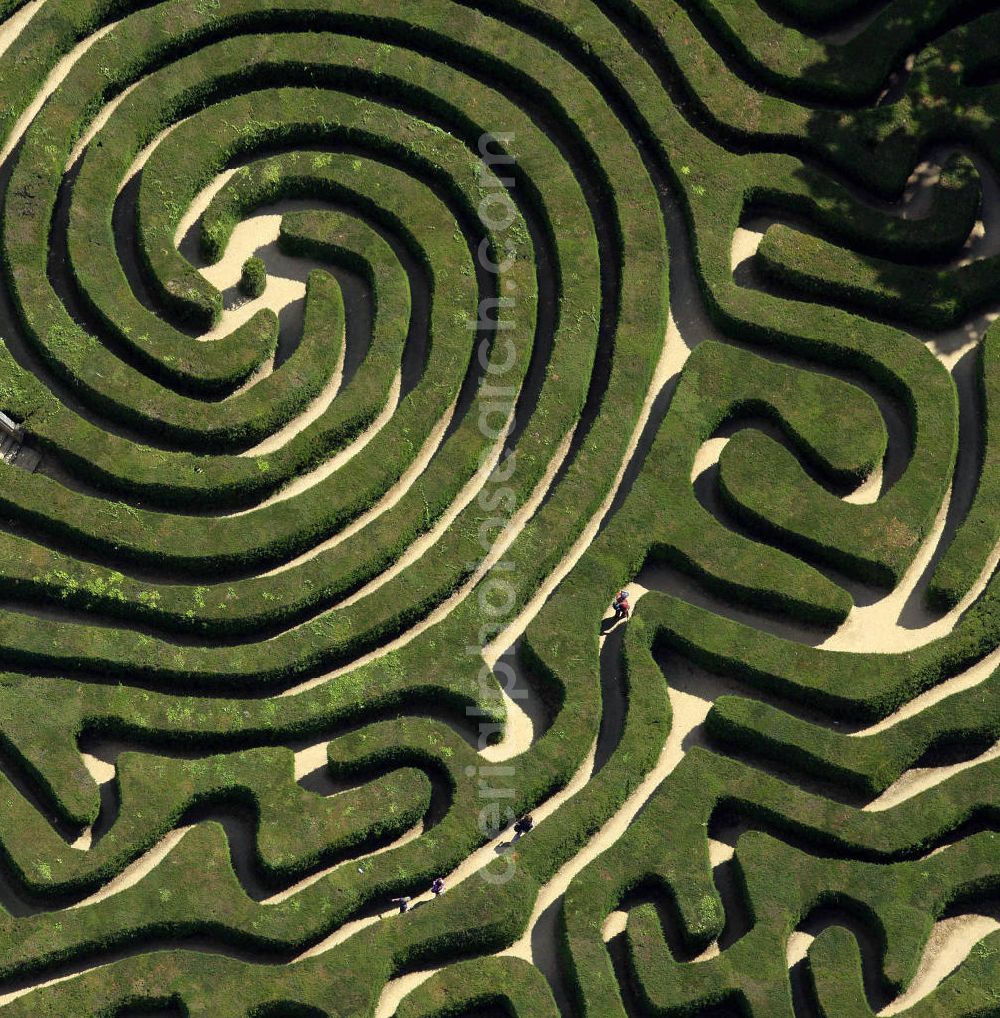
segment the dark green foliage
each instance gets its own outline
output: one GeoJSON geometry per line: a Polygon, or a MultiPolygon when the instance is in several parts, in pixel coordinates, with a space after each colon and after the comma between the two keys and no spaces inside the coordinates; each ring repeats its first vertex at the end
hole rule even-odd
{"type": "Polygon", "coordinates": [[[266,268],[263,261],[258,257],[254,256],[247,259],[242,268],[239,285],[242,293],[249,298],[255,298],[261,296],[266,288],[267,276],[266,268]]]}
{"type": "MultiPolygon", "coordinates": [[[[461,1018],[486,1009],[531,1018],[584,1016],[681,1015],[716,1007],[758,1018],[794,1018],[788,957],[803,930],[818,935],[792,976],[827,1018],[866,1018],[910,983],[937,920],[988,906],[997,892],[997,650],[996,327],[979,343],[977,405],[956,387],[947,358],[985,328],[968,317],[992,306],[996,263],[965,245],[995,190],[999,16],[965,0],[892,1],[865,19],[853,0],[401,0],[204,0],[129,6],[117,0],[45,0],[0,53],[0,136],[9,146],[2,227],[6,298],[0,403],[44,458],[37,473],[0,463],[0,885],[0,993],[30,987],[3,1014],[108,1018],[132,1007],[222,1018],[368,1018],[409,973],[432,972],[398,1004],[398,1018],[461,1018]],[[264,294],[268,274],[302,285],[301,303],[240,318],[240,303],[264,294]],[[261,231],[239,279],[222,280],[215,267],[241,230],[261,231]],[[16,121],[65,55],[67,71],[15,138],[16,121]],[[635,614],[616,628],[603,616],[618,588],[633,589],[635,614]],[[921,159],[928,186],[913,216],[904,187],[921,159]],[[505,827],[525,810],[538,824],[516,842],[505,827]],[[979,463],[957,454],[971,427],[981,434],[979,463]],[[925,340],[888,323],[965,331],[925,340]],[[402,917],[388,901],[398,894],[419,899],[402,917]]],[[[997,973],[993,937],[912,1011],[936,1018],[988,1014],[997,973]]]]}

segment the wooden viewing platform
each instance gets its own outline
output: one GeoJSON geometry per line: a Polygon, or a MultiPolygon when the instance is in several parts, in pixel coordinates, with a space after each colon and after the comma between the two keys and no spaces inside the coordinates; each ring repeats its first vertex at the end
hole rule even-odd
{"type": "Polygon", "coordinates": [[[40,455],[33,449],[24,444],[26,434],[24,428],[0,411],[0,458],[7,463],[32,472],[36,469],[40,461],[40,455]]]}

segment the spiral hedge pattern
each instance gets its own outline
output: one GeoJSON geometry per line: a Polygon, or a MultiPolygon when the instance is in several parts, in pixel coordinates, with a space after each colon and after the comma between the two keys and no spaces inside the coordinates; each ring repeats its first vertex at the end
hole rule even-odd
{"type": "Polygon", "coordinates": [[[995,408],[1000,400],[1000,8],[960,0],[314,0],[0,0],[0,188],[3,193],[0,382],[0,1012],[14,1016],[489,1016],[968,1016],[1000,1013],[1000,588],[1000,466],[995,408]],[[624,586],[635,609],[623,623],[607,607],[624,586]],[[535,828],[515,837],[511,822],[529,812],[535,828]]]}

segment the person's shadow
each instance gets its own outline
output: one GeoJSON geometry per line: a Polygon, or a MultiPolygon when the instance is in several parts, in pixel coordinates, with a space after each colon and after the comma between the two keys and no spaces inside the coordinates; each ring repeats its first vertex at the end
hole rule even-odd
{"type": "Polygon", "coordinates": [[[621,616],[616,614],[608,618],[602,619],[599,632],[601,636],[606,636],[620,624],[626,620],[626,616],[621,616]]]}
{"type": "Polygon", "coordinates": [[[512,837],[509,841],[501,842],[500,844],[496,845],[494,850],[496,854],[503,854],[507,851],[513,848],[516,843],[530,831],[526,831],[524,832],[514,832],[512,837]]]}

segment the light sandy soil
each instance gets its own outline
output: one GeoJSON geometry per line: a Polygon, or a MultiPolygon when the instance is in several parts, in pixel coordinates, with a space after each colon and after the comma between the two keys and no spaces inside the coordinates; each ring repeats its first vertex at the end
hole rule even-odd
{"type": "Polygon", "coordinates": [[[215,197],[236,173],[236,168],[228,168],[220,173],[196,195],[191,204],[179,221],[174,236],[174,246],[180,250],[183,248],[187,249],[187,256],[201,269],[208,267],[198,259],[199,249],[193,232],[197,223],[215,197]]]}
{"type": "MultiPolygon", "coordinates": [[[[43,988],[51,986],[77,978],[78,972],[60,977],[46,980],[6,993],[0,993],[0,1008],[11,1003],[19,998],[43,988]]],[[[107,966],[99,965],[87,970],[89,972],[96,971],[107,966]]]]}
{"type": "Polygon", "coordinates": [[[718,464],[723,450],[731,439],[727,437],[716,437],[708,440],[701,445],[696,454],[693,462],[690,477],[691,482],[694,483],[700,475],[718,464]]]}
{"type": "MultiPolygon", "coordinates": [[[[628,912],[617,909],[610,912],[602,927],[602,938],[606,944],[616,937],[626,932],[628,919],[628,912]]],[[[721,952],[718,941],[713,941],[701,954],[689,959],[689,964],[695,964],[710,960],[719,956],[721,952]]]]}
{"type": "Polygon", "coordinates": [[[66,163],[65,170],[67,173],[83,154],[84,150],[97,134],[108,122],[114,113],[136,88],[140,82],[135,82],[126,88],[117,96],[104,106],[75,144],[66,163]]]}
{"type": "Polygon", "coordinates": [[[702,953],[690,959],[690,964],[696,964],[709,961],[720,956],[721,952],[718,941],[713,941],[702,953]]]}
{"type": "Polygon", "coordinates": [[[597,535],[601,522],[614,501],[623,477],[651,413],[654,401],[668,383],[678,375],[690,353],[690,349],[683,339],[672,314],[669,319],[665,342],[637,423],[632,435],[620,468],[607,496],[564,557],[513,621],[483,649],[484,658],[495,660],[518,640],[555,590],[581,558],[597,535]]]}
{"type": "Polygon", "coordinates": [[[171,831],[154,846],[128,866],[95,893],[69,907],[73,909],[82,908],[104,900],[135,885],[152,871],[180,841],[193,826],[184,826],[171,831]]]}
{"type": "Polygon", "coordinates": [[[806,959],[808,950],[815,939],[813,934],[796,929],[790,936],[786,948],[786,958],[789,969],[806,959]]]}
{"type": "Polygon", "coordinates": [[[708,842],[710,863],[713,869],[726,862],[730,861],[735,856],[735,846],[709,837],[708,842]]]}
{"type": "MultiPolygon", "coordinates": [[[[499,461],[506,439],[514,422],[513,412],[505,424],[500,441],[496,443],[479,468],[460,490],[451,504],[438,521],[407,548],[403,555],[387,570],[372,580],[342,602],[340,607],[346,607],[373,593],[405,569],[419,560],[451,527],[457,517],[472,501],[483,488],[499,461]]],[[[572,438],[572,431],[564,442],[567,447],[572,438]]],[[[560,462],[565,455],[565,451],[555,458],[560,462]]]]}
{"type": "MultiPolygon", "coordinates": [[[[525,934],[503,954],[521,957],[551,971],[556,945],[547,941],[539,948],[533,937],[540,916],[564,895],[573,877],[618,841],[663,780],[675,769],[691,746],[703,744],[702,725],[717,695],[728,688],[722,680],[688,681],[680,674],[671,675],[672,729],[655,766],[601,830],[541,890],[525,934]]],[[[960,606],[939,619],[924,611],[916,628],[899,625],[903,609],[912,608],[944,530],[949,502],[947,498],[931,531],[898,589],[872,606],[855,608],[844,625],[823,644],[824,649],[902,652],[950,632],[966,607],[979,597],[1000,560],[1000,546],[993,552],[976,585],[960,606]]],[[[263,306],[278,312],[305,297],[304,260],[290,259],[285,273],[276,244],[281,215],[261,214],[236,228],[221,262],[200,268],[206,279],[222,291],[232,290],[246,256],[268,251],[268,286],[261,298],[227,307],[218,326],[200,338],[210,341],[229,334],[263,306]]],[[[617,492],[655,402],[681,370],[691,348],[671,314],[663,350],[627,454],[604,503],[530,602],[482,654],[493,665],[512,647],[591,544],[617,492]]],[[[447,617],[501,557],[536,512],[566,456],[572,435],[557,448],[542,480],[465,586],[405,635],[345,667],[281,693],[293,696],[393,651],[447,617]]],[[[923,997],[962,962],[980,939],[1000,926],[993,916],[967,915],[937,923],[914,981],[882,1014],[896,1014],[923,997]]],[[[341,543],[399,501],[439,448],[454,408],[438,425],[400,481],[370,510],[345,530],[265,575],[281,572],[341,543]]],[[[443,519],[418,540],[395,565],[344,601],[341,608],[373,594],[429,550],[482,488],[503,443],[499,441],[489,462],[467,483],[443,519]]],[[[1000,756],[1000,743],[974,760],[939,768],[913,768],[866,808],[872,811],[888,809],[959,772],[1000,756]]],[[[385,425],[398,405],[401,379],[397,375],[388,403],[374,424],[346,448],[309,474],[297,479],[261,505],[295,497],[328,476],[361,451],[385,425]]],[[[977,665],[910,702],[890,717],[858,734],[879,732],[952,694],[984,680],[1000,662],[1000,648],[977,665]]],[[[192,828],[175,829],[93,895],[71,907],[87,907],[135,885],[157,866],[192,828]]],[[[503,742],[480,753],[485,761],[514,760],[532,746],[537,731],[530,711],[505,694],[508,719],[503,742]]],[[[295,420],[245,454],[251,456],[273,452],[320,417],[336,397],[342,383],[343,343],[340,362],[327,386],[295,420]]],[[[109,25],[82,42],[55,67],[29,110],[19,120],[0,158],[6,159],[35,115],[82,54],[115,26],[109,25]]],[[[1000,249],[1000,232],[995,227],[1000,196],[995,180],[984,177],[987,204],[961,258],[965,263],[1000,249]]],[[[949,369],[979,340],[997,313],[991,311],[951,332],[924,340],[949,369]]],[[[898,214],[908,219],[925,214],[940,173],[940,164],[930,159],[915,170],[898,214]]],[[[424,833],[422,822],[375,852],[328,867],[263,900],[263,905],[285,901],[341,866],[364,867],[364,860],[410,842],[424,833]]],[[[532,812],[539,823],[546,819],[586,786],[594,770],[596,745],[567,785],[532,812]]],[[[390,1018],[401,1000],[437,970],[423,970],[389,982],[379,1002],[375,1018],[390,1018]]],[[[475,852],[444,878],[448,889],[478,874],[511,837],[506,833],[475,852]]],[[[189,241],[198,218],[234,171],[226,171],[201,192],[177,228],[176,244],[189,241]]],[[[752,223],[735,231],[730,255],[734,269],[755,254],[765,229],[752,223]]],[[[383,917],[375,914],[346,924],[295,960],[323,954],[383,917]]],[[[326,740],[296,751],[294,775],[298,781],[326,765],[326,740]]],[[[0,54],[7,48],[44,1],[33,0],[0,28],[0,54]]],[[[128,94],[107,103],[74,148],[67,165],[72,165],[128,94]]],[[[728,439],[715,437],[698,449],[691,480],[716,464],[728,439]]],[[[881,467],[845,500],[865,504],[878,498],[883,483],[881,467]]],[[[804,959],[813,935],[797,930],[787,944],[789,965],[804,959]]],[[[85,754],[84,762],[98,784],[114,779],[114,765],[85,754]]],[[[605,940],[624,932],[628,914],[615,909],[603,924],[605,940]]],[[[732,859],[734,846],[710,838],[709,853],[713,867],[732,859]]],[[[122,185],[138,172],[173,124],[138,154],[122,185]]],[[[70,975],[0,996],[0,1006],[36,988],[75,977],[70,975]]],[[[868,24],[863,18],[840,34],[843,42],[868,24]]],[[[629,584],[635,603],[648,591],[637,581],[629,584]]],[[[72,846],[83,851],[90,847],[89,830],[72,846]]],[[[715,943],[694,961],[704,961],[719,954],[715,943]]],[[[253,384],[273,369],[269,363],[248,384],[253,384]]],[[[428,891],[413,901],[432,902],[428,891]]]]}
{"type": "MultiPolygon", "coordinates": [[[[670,695],[673,712],[672,730],[655,767],[616,814],[574,859],[562,867],[551,881],[542,888],[525,933],[512,947],[501,953],[533,960],[532,935],[540,915],[564,893],[573,877],[617,840],[657,786],[684,756],[684,740],[704,721],[712,702],[671,688],[670,695]]],[[[663,349],[626,455],[606,500],[543,586],[513,621],[482,651],[485,659],[495,662],[505,650],[514,645],[558,585],[580,559],[595,537],[601,522],[613,500],[651,412],[654,401],[664,388],[680,371],[690,352],[671,314],[663,349]]],[[[434,971],[421,971],[389,982],[382,993],[375,1018],[388,1018],[406,995],[432,975],[434,971]]],[[[585,785],[592,771],[594,749],[589,758],[562,792],[532,812],[538,822],[551,812],[558,798],[572,794],[585,785]]],[[[642,586],[633,582],[628,586],[635,604],[647,592],[642,586]]],[[[470,859],[474,871],[496,856],[491,850],[478,865],[470,859]]],[[[452,876],[445,881],[448,887],[455,881],[452,876]]],[[[610,608],[605,618],[611,618],[610,608]]]]}
{"type": "Polygon", "coordinates": [[[998,318],[998,311],[989,310],[976,315],[952,329],[932,333],[914,332],[949,372],[953,372],[958,362],[979,344],[991,324],[998,318]]]}
{"type": "MultiPolygon", "coordinates": [[[[116,770],[114,765],[87,753],[81,753],[81,759],[96,784],[100,787],[115,778],[116,770]]],[[[92,845],[92,825],[85,828],[78,837],[70,846],[79,851],[89,851],[92,845]]]]}
{"type": "Polygon", "coordinates": [[[327,411],[342,386],[346,350],[344,340],[346,335],[342,332],[340,353],[333,372],[324,387],[302,413],[272,435],[255,446],[241,454],[247,457],[257,457],[277,451],[317,420],[327,411]]]}
{"type": "Polygon", "coordinates": [[[330,739],[324,739],[315,744],[296,751],[294,757],[294,776],[296,781],[300,781],[304,776],[326,767],[328,759],[327,750],[330,739]]]}
{"type": "Polygon", "coordinates": [[[165,128],[152,138],[136,156],[120,182],[119,187],[119,194],[128,184],[144,167],[149,160],[160,143],[184,121],[178,120],[165,128]]]}
{"type": "Polygon", "coordinates": [[[975,758],[946,766],[925,768],[913,768],[903,774],[877,798],[863,808],[868,811],[875,812],[887,810],[941,783],[951,777],[973,767],[982,765],[1000,757],[1000,742],[975,758]]]}
{"type": "MultiPolygon", "coordinates": [[[[714,697],[704,699],[693,693],[670,686],[669,693],[673,716],[670,734],[654,767],[614,815],[573,859],[566,863],[540,891],[525,933],[515,944],[501,953],[522,958],[542,968],[552,967],[557,945],[545,943],[545,958],[535,956],[532,934],[540,916],[565,893],[571,881],[584,867],[617,842],[656,789],[681,761],[690,745],[701,742],[700,728],[711,708],[714,697]]],[[[403,997],[433,973],[423,972],[402,977],[387,984],[376,1012],[376,1018],[389,1018],[403,997]]],[[[564,791],[574,793],[587,784],[593,763],[592,755],[564,791]]],[[[556,797],[532,812],[537,822],[551,813],[556,797]]],[[[628,584],[634,603],[638,603],[647,591],[635,582],[628,584]]],[[[614,929],[619,919],[611,919],[606,929],[614,929]]],[[[711,946],[701,960],[713,956],[711,946]]]]}
{"type": "MultiPolygon", "coordinates": [[[[80,42],[55,65],[42,86],[32,101],[17,120],[4,146],[0,152],[0,163],[5,162],[20,141],[48,98],[53,94],[82,56],[98,41],[114,29],[119,22],[113,22],[95,32],[80,42]]],[[[20,33],[41,4],[33,2],[5,23],[0,35],[0,45],[5,50],[20,33]],[[11,28],[11,23],[23,13],[24,20],[11,28]]]]}
{"type": "Polygon", "coordinates": [[[263,574],[269,576],[288,570],[338,545],[355,534],[395,505],[405,496],[417,478],[426,468],[440,447],[445,434],[454,415],[455,406],[454,402],[428,437],[418,454],[397,481],[373,507],[360,516],[350,525],[307,551],[263,574]]]}
{"type": "Polygon", "coordinates": [[[114,779],[116,772],[115,765],[88,753],[81,753],[81,758],[86,768],[94,780],[96,784],[100,785],[114,779]]]}
{"type": "Polygon", "coordinates": [[[983,197],[980,215],[963,249],[963,253],[956,264],[960,266],[968,265],[974,261],[995,256],[1000,252],[1000,184],[996,171],[990,162],[984,159],[975,150],[966,153],[973,161],[979,174],[983,197]]]}
{"type": "MultiPolygon", "coordinates": [[[[536,958],[532,935],[536,923],[543,912],[565,892],[573,878],[587,865],[617,842],[656,789],[681,761],[690,746],[702,740],[699,731],[712,705],[712,699],[702,699],[693,693],[670,686],[669,695],[673,715],[671,730],[656,764],[613,816],[574,858],[567,862],[541,890],[525,933],[514,945],[502,953],[520,957],[541,966],[553,964],[557,944],[545,944],[545,950],[551,953],[547,959],[536,958]]],[[[628,588],[637,604],[646,591],[633,582],[628,588]]]]}
{"type": "Polygon", "coordinates": [[[615,937],[620,935],[626,931],[628,918],[628,912],[618,909],[609,913],[602,926],[602,938],[606,943],[615,937]]]}
{"type": "Polygon", "coordinates": [[[845,496],[843,501],[854,504],[873,504],[881,495],[884,481],[883,466],[880,462],[869,476],[852,492],[845,496]]]}
{"type": "MultiPolygon", "coordinates": [[[[820,646],[825,650],[901,653],[927,643],[952,631],[966,602],[939,618],[926,608],[922,597],[914,598],[915,589],[926,573],[945,528],[950,500],[950,491],[944,499],[931,529],[901,581],[892,592],[870,605],[854,605],[846,621],[820,646]],[[904,609],[908,604],[912,613],[919,614],[920,628],[903,627],[899,623],[904,609]]],[[[973,590],[971,597],[978,596],[978,591],[973,590]]]]}
{"type": "Polygon", "coordinates": [[[278,492],[249,509],[227,515],[233,518],[246,515],[269,505],[288,500],[306,491],[333,474],[362,451],[390,421],[398,405],[401,386],[401,372],[397,372],[392,384],[386,405],[373,422],[349,444],[313,470],[297,476],[278,492]]]}
{"type": "Polygon", "coordinates": [[[373,1018],[391,1018],[404,998],[437,973],[438,969],[420,970],[404,975],[388,983],[380,997],[373,1018]]]}
{"type": "Polygon", "coordinates": [[[360,872],[364,871],[365,862],[373,857],[398,848],[420,837],[425,831],[422,820],[390,843],[370,852],[337,863],[308,876],[288,887],[260,900],[262,905],[277,904],[293,897],[303,890],[341,868],[347,866],[352,866],[360,872]]]}
{"type": "Polygon", "coordinates": [[[879,1012],[878,1016],[891,1016],[907,1010],[930,993],[967,958],[974,947],[986,936],[1000,929],[1000,924],[994,916],[968,914],[940,920],[934,927],[914,978],[904,992],[879,1012]]]}
{"type": "Polygon", "coordinates": [[[743,262],[755,256],[766,231],[766,226],[752,226],[748,225],[737,227],[734,233],[731,248],[731,268],[734,272],[743,262]]]}
{"type": "Polygon", "coordinates": [[[246,299],[241,296],[231,305],[224,308],[217,324],[201,336],[202,340],[210,341],[228,335],[244,324],[260,309],[269,308],[277,314],[292,303],[304,300],[306,286],[300,270],[301,262],[279,252],[276,246],[283,216],[262,214],[250,217],[240,222],[234,229],[222,259],[218,262],[198,270],[205,279],[223,293],[237,286],[243,265],[249,257],[260,254],[262,248],[269,248],[267,283],[264,291],[258,298],[246,299]],[[288,263],[289,273],[284,274],[272,264],[277,257],[288,263]]]}
{"type": "MultiPolygon", "coordinates": [[[[536,726],[532,715],[524,706],[511,696],[505,686],[501,682],[501,692],[506,714],[505,726],[502,740],[479,751],[481,756],[486,762],[497,763],[518,757],[529,749],[535,740],[536,726]]],[[[496,662],[486,662],[492,666],[496,662]]]]}
{"type": "Polygon", "coordinates": [[[89,851],[92,846],[93,835],[92,832],[92,826],[88,826],[81,833],[69,846],[73,849],[84,852],[89,851]]]}
{"type": "Polygon", "coordinates": [[[332,672],[309,679],[282,692],[279,696],[291,696],[331,681],[340,675],[384,656],[411,642],[414,638],[444,619],[462,603],[469,593],[501,558],[538,509],[569,449],[569,435],[559,446],[544,475],[529,498],[515,514],[471,576],[456,592],[446,599],[416,625],[400,636],[379,648],[332,672]]]}
{"type": "Polygon", "coordinates": [[[31,0],[27,3],[0,25],[0,56],[4,53],[20,35],[30,21],[41,7],[45,0],[31,0]]]}
{"type": "MultiPolygon", "coordinates": [[[[262,257],[267,269],[267,285],[262,295],[252,299],[240,298],[224,309],[216,326],[201,336],[202,340],[210,341],[229,335],[248,321],[260,310],[267,308],[277,315],[296,303],[304,304],[308,274],[320,264],[311,260],[286,255],[278,246],[282,214],[260,214],[247,218],[235,227],[223,257],[217,263],[199,268],[205,279],[223,293],[234,291],[238,284],[244,262],[251,256],[262,257]]],[[[240,455],[251,458],[271,453],[281,448],[322,416],[332,404],[342,385],[346,350],[346,335],[342,333],[338,360],[326,385],[305,409],[283,427],[240,455]]],[[[296,479],[300,486],[291,484],[254,508],[282,500],[310,487],[327,475],[318,469],[296,479]]],[[[338,467],[367,444],[387,418],[384,411],[376,421],[341,453],[354,452],[338,460],[338,467]]],[[[198,207],[206,206],[212,197],[232,175],[231,169],[222,174],[198,195],[198,207]]],[[[272,360],[236,393],[243,392],[273,370],[272,360]]],[[[183,238],[192,227],[190,209],[177,230],[175,238],[183,238]]],[[[398,377],[386,408],[390,413],[398,399],[398,377]]],[[[242,515],[252,509],[231,515],[242,515]]]]}
{"type": "Polygon", "coordinates": [[[849,734],[855,737],[877,734],[890,728],[907,718],[913,717],[935,704],[940,702],[957,693],[971,688],[985,681],[1000,665],[1000,648],[997,648],[972,666],[912,699],[890,715],[869,727],[849,734]]]}
{"type": "MultiPolygon", "coordinates": [[[[472,854],[450,873],[444,876],[446,893],[465,880],[478,873],[497,858],[499,846],[510,844],[512,836],[510,831],[505,831],[472,854]]],[[[554,812],[586,785],[593,768],[595,745],[581,766],[567,785],[548,800],[531,811],[538,824],[554,812]]],[[[396,908],[392,905],[381,915],[365,917],[345,925],[295,959],[297,961],[322,954],[347,940],[361,929],[374,924],[384,917],[396,915],[396,908]]],[[[433,895],[428,891],[412,897],[411,908],[419,902],[433,902],[433,895]]],[[[386,987],[383,997],[392,992],[391,988],[398,982],[394,979],[386,987]]]]}

